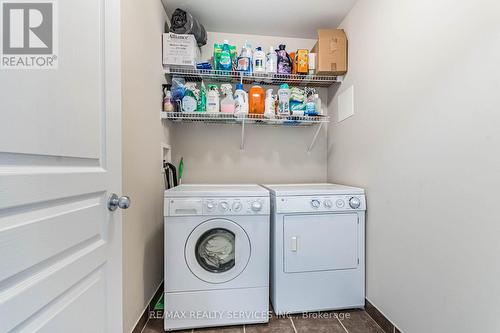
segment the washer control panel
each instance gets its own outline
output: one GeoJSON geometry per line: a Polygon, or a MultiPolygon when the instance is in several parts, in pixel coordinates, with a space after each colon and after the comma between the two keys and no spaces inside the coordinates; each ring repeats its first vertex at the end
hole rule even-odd
{"type": "Polygon", "coordinates": [[[366,210],[366,205],[365,196],[361,194],[355,194],[353,195],[341,195],[319,196],[294,196],[276,197],[276,208],[277,212],[302,212],[306,213],[313,212],[355,211],[366,210]]]}
{"type": "Polygon", "coordinates": [[[169,212],[169,216],[183,216],[206,215],[216,216],[231,215],[266,215],[270,214],[270,197],[242,197],[230,198],[214,197],[212,198],[202,198],[198,199],[190,198],[172,198],[165,201],[165,209],[169,212]]]}
{"type": "Polygon", "coordinates": [[[270,208],[269,198],[263,197],[248,197],[246,198],[207,198],[203,199],[203,215],[254,215],[269,214],[270,208]]]}

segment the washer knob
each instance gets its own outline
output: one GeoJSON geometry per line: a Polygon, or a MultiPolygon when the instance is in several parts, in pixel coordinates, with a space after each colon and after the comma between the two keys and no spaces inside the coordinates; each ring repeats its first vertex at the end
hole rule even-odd
{"type": "Polygon", "coordinates": [[[233,203],[232,208],[233,211],[238,212],[242,209],[242,205],[241,202],[237,201],[233,203]]]}
{"type": "Polygon", "coordinates": [[[255,212],[257,212],[261,210],[262,208],[262,204],[258,201],[254,201],[251,205],[251,209],[255,212]]]}
{"type": "Polygon", "coordinates": [[[332,201],[328,199],[324,200],[324,203],[323,203],[326,208],[331,208],[332,206],[332,201]]]}
{"type": "Polygon", "coordinates": [[[213,210],[216,206],[214,202],[212,201],[208,201],[210,202],[207,202],[206,206],[208,210],[213,210]]]}
{"type": "Polygon", "coordinates": [[[319,208],[321,204],[319,200],[315,199],[314,198],[311,202],[311,206],[314,208],[319,208]]]}
{"type": "Polygon", "coordinates": [[[229,204],[227,203],[229,202],[223,201],[219,203],[219,206],[221,210],[225,212],[226,211],[229,209],[229,204]]]}
{"type": "Polygon", "coordinates": [[[352,209],[356,209],[360,207],[361,203],[360,199],[356,197],[351,197],[349,201],[349,204],[352,209]]]}

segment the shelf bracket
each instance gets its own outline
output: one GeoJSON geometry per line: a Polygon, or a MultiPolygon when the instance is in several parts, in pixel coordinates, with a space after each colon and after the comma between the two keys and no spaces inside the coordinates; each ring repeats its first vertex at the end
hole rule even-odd
{"type": "Polygon", "coordinates": [[[245,121],[244,119],[242,120],[241,135],[240,150],[244,150],[244,146],[245,142],[244,140],[245,136],[245,121]]]}
{"type": "Polygon", "coordinates": [[[320,123],[316,131],[308,148],[307,151],[309,153],[311,152],[317,140],[319,134],[322,128],[324,123],[320,123]]]}

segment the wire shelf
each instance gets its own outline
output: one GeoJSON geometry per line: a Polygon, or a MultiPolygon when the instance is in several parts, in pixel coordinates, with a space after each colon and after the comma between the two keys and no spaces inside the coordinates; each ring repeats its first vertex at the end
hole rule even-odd
{"type": "Polygon", "coordinates": [[[225,82],[233,82],[231,83],[241,82],[249,84],[255,83],[273,85],[277,85],[285,83],[295,86],[303,86],[328,87],[337,82],[342,82],[342,76],[315,75],[289,74],[246,73],[234,71],[208,70],[202,70],[177,67],[165,67],[164,70],[165,74],[175,76],[180,76],[189,81],[200,81],[204,79],[225,82]]]}
{"type": "Polygon", "coordinates": [[[174,122],[199,122],[206,123],[229,124],[241,124],[243,123],[248,124],[265,125],[288,126],[309,126],[314,124],[327,123],[329,122],[329,116],[296,116],[278,117],[271,119],[266,118],[262,115],[256,114],[248,114],[242,117],[233,114],[221,113],[194,112],[190,113],[186,112],[161,112],[161,118],[170,120],[174,122]]]}

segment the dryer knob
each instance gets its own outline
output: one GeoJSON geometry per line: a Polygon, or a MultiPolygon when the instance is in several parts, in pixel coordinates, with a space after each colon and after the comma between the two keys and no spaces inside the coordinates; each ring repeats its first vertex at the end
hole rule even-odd
{"type": "Polygon", "coordinates": [[[349,204],[352,209],[356,209],[360,207],[361,203],[360,199],[356,197],[351,197],[349,201],[349,204]]]}
{"type": "Polygon", "coordinates": [[[323,203],[326,208],[331,208],[332,206],[332,201],[328,199],[326,199],[323,203]]]}
{"type": "Polygon", "coordinates": [[[321,204],[319,200],[315,199],[314,198],[311,202],[311,206],[314,208],[319,208],[321,204]]]}
{"type": "Polygon", "coordinates": [[[206,206],[208,210],[213,210],[216,206],[216,204],[215,203],[210,201],[211,202],[207,202],[206,206]]]}
{"type": "Polygon", "coordinates": [[[258,201],[254,201],[251,205],[251,209],[255,212],[257,212],[261,210],[262,208],[262,204],[258,201]]]}

